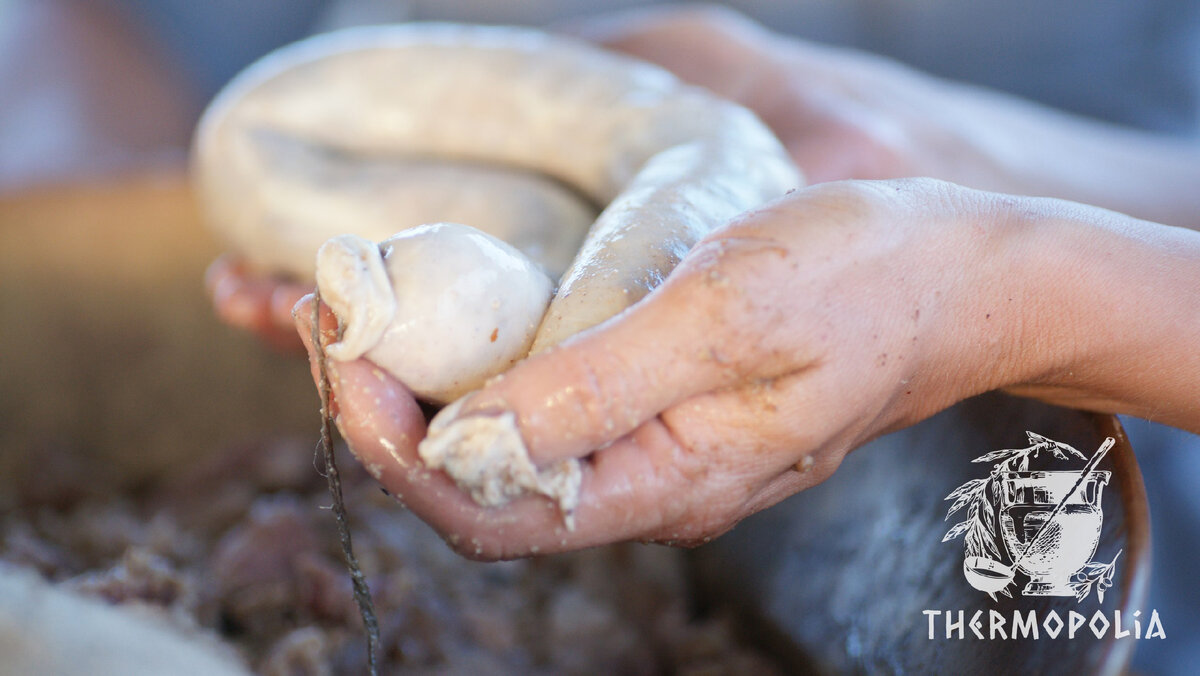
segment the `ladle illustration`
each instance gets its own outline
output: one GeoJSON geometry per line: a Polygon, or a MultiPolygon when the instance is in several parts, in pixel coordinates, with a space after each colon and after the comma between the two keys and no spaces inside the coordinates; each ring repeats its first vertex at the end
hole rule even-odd
{"type": "Polygon", "coordinates": [[[1078,478],[1071,487],[1055,506],[1037,531],[1009,566],[985,556],[969,556],[964,559],[964,575],[971,587],[989,594],[1000,592],[1013,582],[1018,566],[1034,549],[1040,539],[1071,498],[1115,443],[1112,437],[1106,439],[1085,465],[1078,478]]]}

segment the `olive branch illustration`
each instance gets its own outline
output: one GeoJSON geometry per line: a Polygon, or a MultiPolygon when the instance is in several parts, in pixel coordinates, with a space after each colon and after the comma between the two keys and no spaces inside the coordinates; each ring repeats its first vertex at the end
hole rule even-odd
{"type": "Polygon", "coordinates": [[[1112,581],[1115,571],[1115,564],[1123,550],[1122,548],[1114,557],[1112,561],[1106,564],[1097,562],[1091,562],[1087,564],[1079,571],[1073,575],[1069,583],[1075,594],[1077,602],[1082,601],[1090,592],[1095,585],[1098,599],[1102,604],[1106,590],[1112,586],[1112,581]]]}
{"type": "MultiPolygon", "coordinates": [[[[966,519],[953,525],[943,538],[942,543],[964,535],[965,557],[987,557],[995,561],[1012,558],[1001,555],[1004,550],[996,525],[1000,486],[999,477],[1005,473],[1015,471],[1028,471],[1031,460],[1044,451],[1050,453],[1057,459],[1065,461],[1073,457],[1086,461],[1087,456],[1071,446],[1029,431],[1025,431],[1031,446],[1025,448],[993,450],[971,461],[975,463],[994,463],[988,477],[969,480],[950,493],[945,499],[952,502],[944,520],[967,507],[966,519]]],[[[1107,564],[1094,562],[1088,563],[1072,577],[1070,583],[1078,601],[1082,601],[1095,586],[1098,599],[1103,602],[1104,593],[1112,584],[1116,561],[1122,551],[1118,551],[1113,560],[1107,564]]],[[[998,593],[1011,598],[1010,583],[998,593]]],[[[996,600],[995,593],[989,593],[992,599],[996,600]]]]}

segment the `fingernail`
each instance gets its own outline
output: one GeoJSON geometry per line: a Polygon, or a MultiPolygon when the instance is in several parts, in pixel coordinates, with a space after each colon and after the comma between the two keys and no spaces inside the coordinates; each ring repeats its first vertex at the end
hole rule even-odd
{"type": "Polygon", "coordinates": [[[315,301],[315,293],[309,293],[304,295],[292,306],[291,313],[294,319],[298,318],[302,313],[307,312],[311,315],[311,311],[306,309],[305,306],[310,302],[315,301]]]}
{"type": "Polygon", "coordinates": [[[509,416],[515,421],[517,416],[512,410],[498,403],[489,405],[487,401],[479,397],[481,393],[477,391],[466,395],[448,405],[438,412],[430,421],[428,429],[430,433],[439,433],[454,425],[465,424],[472,419],[491,419],[509,416]]]}
{"type": "Polygon", "coordinates": [[[467,403],[473,396],[473,394],[469,394],[451,403],[436,413],[429,423],[428,430],[430,434],[442,432],[451,424],[461,417],[465,417],[462,412],[467,403]]]}

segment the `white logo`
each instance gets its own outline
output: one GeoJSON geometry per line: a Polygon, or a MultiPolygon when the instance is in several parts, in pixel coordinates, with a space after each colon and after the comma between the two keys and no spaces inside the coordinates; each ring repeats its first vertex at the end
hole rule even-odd
{"type": "Polygon", "coordinates": [[[945,519],[966,508],[966,518],[952,526],[943,538],[943,542],[965,535],[964,575],[971,586],[990,595],[994,601],[998,592],[1008,597],[1019,573],[1028,579],[1021,591],[1024,596],[1074,596],[1080,602],[1095,588],[1100,603],[1112,583],[1119,552],[1108,563],[1092,561],[1099,541],[1103,519],[1101,496],[1111,473],[1094,469],[1116,441],[1109,436],[1090,458],[1069,445],[1027,431],[1030,447],[992,451],[972,461],[976,463],[995,463],[988,477],[968,481],[946,496],[952,502],[945,519]],[[1030,471],[1030,460],[1045,452],[1062,461],[1086,460],[1082,470],[1030,471]]]}

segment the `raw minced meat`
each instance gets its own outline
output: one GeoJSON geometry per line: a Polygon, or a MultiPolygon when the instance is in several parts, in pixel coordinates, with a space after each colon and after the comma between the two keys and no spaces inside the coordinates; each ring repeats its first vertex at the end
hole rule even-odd
{"type": "MultiPolygon", "coordinates": [[[[65,454],[47,461],[66,468],[58,481],[17,481],[15,504],[0,521],[0,561],[34,569],[47,579],[108,602],[160,609],[163,617],[183,629],[211,633],[234,646],[257,673],[276,675],[365,674],[365,640],[337,540],[324,479],[314,470],[311,442],[277,440],[227,449],[150,486],[132,490],[106,489],[85,461],[65,454]]],[[[771,674],[777,670],[764,656],[734,639],[728,624],[720,619],[692,617],[682,551],[631,543],[569,554],[497,563],[477,563],[459,557],[419,520],[381,490],[356,464],[344,463],[343,482],[356,551],[370,585],[380,621],[383,673],[542,674],[611,673],[771,674]]]]}

